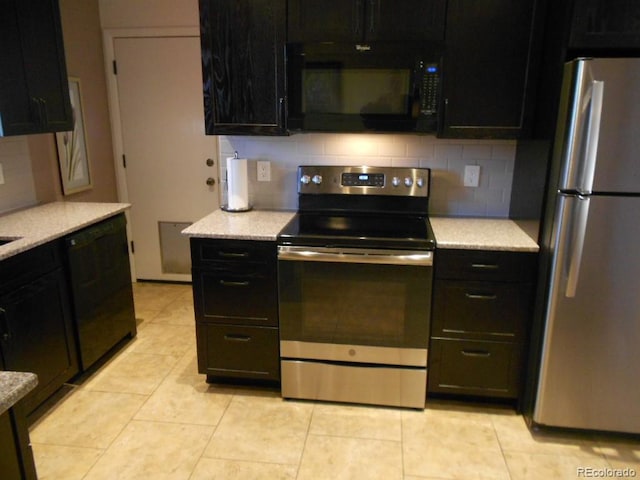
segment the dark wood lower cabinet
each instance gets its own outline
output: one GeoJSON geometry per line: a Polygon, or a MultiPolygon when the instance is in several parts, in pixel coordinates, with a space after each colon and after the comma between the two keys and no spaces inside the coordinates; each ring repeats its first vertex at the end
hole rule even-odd
{"type": "Polygon", "coordinates": [[[16,406],[0,414],[0,478],[8,480],[35,480],[37,476],[27,428],[26,421],[21,413],[20,407],[16,406]]]}

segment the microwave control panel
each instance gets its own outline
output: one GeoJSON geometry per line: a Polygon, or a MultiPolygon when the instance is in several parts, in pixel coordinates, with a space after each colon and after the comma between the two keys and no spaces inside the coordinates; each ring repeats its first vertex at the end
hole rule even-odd
{"type": "Polygon", "coordinates": [[[421,64],[422,74],[422,81],[421,110],[421,114],[426,115],[432,115],[437,114],[439,85],[440,81],[440,66],[436,63],[421,64]]]}

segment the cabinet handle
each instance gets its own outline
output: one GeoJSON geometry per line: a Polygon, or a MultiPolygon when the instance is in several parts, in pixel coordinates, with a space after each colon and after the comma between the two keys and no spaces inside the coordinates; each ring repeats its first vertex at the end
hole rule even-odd
{"type": "Polygon", "coordinates": [[[470,265],[472,269],[489,270],[497,270],[499,269],[499,265],[495,264],[487,264],[475,263],[470,265]]]}
{"type": "Polygon", "coordinates": [[[465,295],[468,298],[474,300],[485,300],[490,301],[498,299],[496,294],[475,294],[466,292],[465,295]]]}
{"type": "Polygon", "coordinates": [[[360,18],[362,14],[362,0],[356,0],[355,3],[355,20],[356,20],[354,28],[354,32],[357,36],[361,33],[360,18]]]}
{"type": "Polygon", "coordinates": [[[251,339],[251,337],[246,335],[236,334],[225,334],[224,339],[228,341],[241,342],[249,342],[251,339]]]}
{"type": "Polygon", "coordinates": [[[48,114],[46,106],[46,100],[42,98],[39,98],[40,107],[42,112],[42,116],[43,122],[44,125],[48,125],[48,114]]]}
{"type": "Polygon", "coordinates": [[[0,308],[0,327],[2,332],[0,336],[0,338],[4,341],[8,341],[11,337],[6,312],[3,308],[0,308]]]}
{"type": "Polygon", "coordinates": [[[281,96],[278,101],[279,102],[278,109],[278,128],[282,130],[284,130],[285,126],[284,123],[285,125],[284,119],[286,114],[285,103],[285,99],[281,96]]]}
{"type": "Polygon", "coordinates": [[[247,252],[238,252],[240,253],[233,252],[229,252],[219,251],[218,254],[220,257],[227,258],[245,258],[249,257],[249,253],[247,252]]]}
{"type": "Polygon", "coordinates": [[[376,0],[370,0],[369,3],[370,7],[369,24],[369,33],[373,33],[375,29],[375,21],[374,23],[375,15],[375,10],[376,0]]]}
{"type": "Polygon", "coordinates": [[[486,351],[478,350],[462,350],[461,352],[463,356],[472,357],[480,357],[485,358],[490,357],[491,353],[486,351]]]}
{"type": "Polygon", "coordinates": [[[249,281],[231,281],[221,280],[219,281],[220,285],[227,287],[246,287],[250,285],[249,281]]]}

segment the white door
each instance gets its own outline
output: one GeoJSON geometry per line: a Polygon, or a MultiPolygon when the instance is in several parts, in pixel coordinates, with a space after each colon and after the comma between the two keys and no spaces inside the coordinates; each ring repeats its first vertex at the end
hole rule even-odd
{"type": "Polygon", "coordinates": [[[134,38],[115,38],[114,45],[117,68],[117,84],[128,199],[132,206],[130,214],[131,232],[134,248],[133,260],[137,279],[191,281],[189,257],[188,239],[180,235],[180,229],[218,209],[217,138],[204,135],[204,124],[199,37],[139,37],[134,38]],[[216,180],[214,185],[207,185],[207,179],[216,180]]]}

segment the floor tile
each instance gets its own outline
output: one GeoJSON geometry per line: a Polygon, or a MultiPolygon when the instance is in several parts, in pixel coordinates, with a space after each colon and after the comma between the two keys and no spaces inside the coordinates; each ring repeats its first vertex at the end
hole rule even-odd
{"type": "MultiPolygon", "coordinates": [[[[180,359],[172,369],[169,373],[172,375],[195,375],[199,374],[198,370],[197,357],[197,352],[195,348],[193,349],[188,349],[184,355],[180,359]]],[[[206,377],[204,374],[202,374],[203,382],[206,377]]]]}
{"type": "Polygon", "coordinates": [[[143,420],[216,426],[223,415],[233,396],[233,389],[229,388],[213,386],[206,383],[203,376],[196,375],[186,376],[177,376],[171,375],[166,378],[149,398],[135,416],[135,420],[143,420]]]}
{"type": "Polygon", "coordinates": [[[306,444],[297,480],[349,480],[353,479],[384,480],[402,479],[402,455],[401,444],[397,442],[382,440],[309,435],[306,444]]]}
{"type": "Polygon", "coordinates": [[[129,352],[146,353],[165,355],[182,356],[191,348],[195,348],[195,326],[161,325],[150,323],[143,331],[139,332],[138,337],[134,343],[132,343],[128,350],[129,352]]]}
{"type": "Polygon", "coordinates": [[[328,403],[316,405],[312,416],[310,434],[340,436],[362,438],[401,441],[401,410],[356,405],[350,406],[328,403]]]}
{"type": "Polygon", "coordinates": [[[295,480],[297,473],[297,466],[293,465],[287,465],[238,461],[202,458],[198,463],[192,475],[189,480],[295,480]]]}
{"type": "Polygon", "coordinates": [[[190,296],[181,295],[170,303],[155,316],[151,319],[151,323],[158,324],[184,325],[188,326],[195,325],[195,316],[193,302],[193,298],[190,296]]]}
{"type": "Polygon", "coordinates": [[[147,353],[128,352],[122,355],[107,368],[100,371],[84,384],[83,388],[87,390],[143,394],[152,394],[171,369],[177,365],[180,357],[169,355],[159,355],[147,353]]]}
{"type": "Polygon", "coordinates": [[[598,443],[598,452],[602,453],[613,468],[622,469],[632,469],[636,476],[640,476],[640,439],[634,439],[624,436],[619,437],[611,435],[596,435],[596,439],[598,443]]]}
{"type": "Polygon", "coordinates": [[[85,478],[89,480],[138,480],[142,479],[165,480],[187,480],[195,467],[213,431],[213,427],[151,422],[131,421],[104,455],[98,461],[85,478]]]}
{"type": "Polygon", "coordinates": [[[32,447],[37,468],[37,473],[39,480],[81,480],[104,452],[104,450],[88,448],[51,445],[32,443],[32,447]]]}
{"type": "Polygon", "coordinates": [[[288,464],[299,464],[310,421],[313,405],[306,402],[283,401],[277,394],[267,395],[254,394],[256,395],[236,395],[231,402],[204,454],[205,457],[214,458],[288,464]]]}
{"type": "MultiPolygon", "coordinates": [[[[596,469],[596,470],[609,468],[610,466],[604,458],[583,458],[574,456],[539,454],[534,454],[515,452],[506,452],[505,457],[508,465],[512,480],[573,480],[577,478],[586,478],[594,476],[586,474],[586,469],[596,469]]],[[[596,477],[603,477],[603,474],[596,477]]]]}
{"type": "Polygon", "coordinates": [[[81,389],[75,391],[40,422],[30,433],[31,440],[36,443],[96,448],[107,448],[143,404],[147,397],[141,395],[118,393],[85,391],[81,389]]]}

